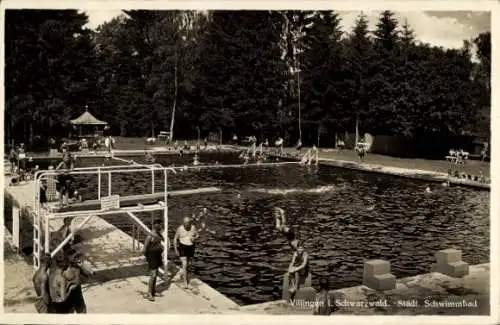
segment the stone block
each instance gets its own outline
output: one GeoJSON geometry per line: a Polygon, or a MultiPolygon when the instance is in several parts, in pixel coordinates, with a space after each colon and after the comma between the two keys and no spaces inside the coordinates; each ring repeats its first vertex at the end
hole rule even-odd
{"type": "Polygon", "coordinates": [[[392,274],[388,273],[390,274],[379,275],[375,275],[374,278],[376,280],[376,284],[377,286],[376,290],[383,291],[388,290],[392,290],[396,288],[396,277],[392,274]]]}
{"type": "Polygon", "coordinates": [[[396,278],[393,274],[387,273],[388,274],[380,275],[376,275],[372,277],[364,277],[363,280],[363,285],[369,288],[374,290],[381,291],[392,290],[396,288],[396,278]]]}
{"type": "Polygon", "coordinates": [[[294,299],[298,301],[302,301],[314,303],[317,291],[312,287],[308,286],[309,287],[303,287],[298,290],[296,294],[294,299]]]}
{"type": "Polygon", "coordinates": [[[437,264],[447,264],[451,263],[460,262],[462,257],[462,253],[461,250],[453,249],[444,249],[446,250],[441,250],[437,252],[436,251],[435,257],[436,255],[437,264]]]}
{"type": "Polygon", "coordinates": [[[438,272],[447,275],[451,277],[462,277],[469,274],[469,264],[463,261],[458,261],[460,262],[456,262],[445,264],[436,264],[436,272],[438,272]]]}
{"type": "Polygon", "coordinates": [[[390,262],[383,260],[369,260],[364,262],[363,278],[373,277],[373,276],[377,275],[381,275],[385,274],[390,273],[390,262]]]}
{"type": "MultiPolygon", "coordinates": [[[[285,273],[283,277],[282,294],[282,300],[286,300],[290,299],[290,295],[289,288],[290,284],[289,277],[290,277],[289,273],[285,273]]],[[[299,292],[301,287],[302,288],[312,287],[312,273],[309,272],[306,278],[302,279],[301,280],[299,285],[299,292]]]]}

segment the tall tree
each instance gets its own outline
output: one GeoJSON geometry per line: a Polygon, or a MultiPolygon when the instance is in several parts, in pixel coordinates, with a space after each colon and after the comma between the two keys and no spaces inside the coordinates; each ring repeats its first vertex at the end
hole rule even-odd
{"type": "Polygon", "coordinates": [[[386,10],[380,14],[376,29],[373,33],[374,37],[375,57],[376,67],[373,71],[372,87],[379,90],[376,95],[371,99],[370,127],[370,131],[380,134],[394,134],[403,132],[400,127],[406,110],[398,105],[395,100],[402,89],[398,87],[401,76],[398,69],[400,61],[397,45],[399,41],[399,32],[398,28],[399,24],[393,12],[386,10]]]}
{"type": "Polygon", "coordinates": [[[342,34],[339,15],[331,11],[317,11],[312,14],[311,21],[304,29],[303,44],[304,51],[301,56],[302,95],[304,106],[303,112],[304,128],[308,137],[308,144],[316,143],[320,130],[329,127],[332,131],[333,125],[337,126],[336,119],[337,113],[340,109],[342,98],[342,89],[344,85],[344,58],[341,40],[342,34]]]}
{"type": "Polygon", "coordinates": [[[10,116],[10,135],[31,143],[35,133],[57,133],[62,131],[60,126],[67,127],[70,118],[82,110],[85,105],[92,102],[99,96],[94,69],[96,63],[91,40],[93,34],[84,27],[87,23],[87,16],[75,10],[6,10],[6,115],[10,116]]]}
{"type": "Polygon", "coordinates": [[[346,63],[346,91],[347,95],[343,103],[342,125],[346,131],[353,130],[357,119],[360,121],[360,127],[370,124],[367,122],[370,117],[369,106],[370,108],[372,95],[375,90],[370,89],[371,83],[372,73],[374,66],[375,52],[368,28],[368,22],[365,15],[361,13],[356,21],[352,31],[345,43],[346,63]]]}
{"type": "Polygon", "coordinates": [[[276,113],[279,109],[284,94],[285,74],[286,67],[281,58],[281,51],[279,45],[282,29],[283,18],[278,12],[258,11],[249,12],[233,11],[211,12],[211,20],[204,46],[203,67],[205,74],[200,80],[200,86],[204,91],[206,109],[202,117],[202,123],[206,124],[208,129],[214,129],[221,126],[241,136],[257,133],[256,136],[265,136],[274,128],[276,113]]]}

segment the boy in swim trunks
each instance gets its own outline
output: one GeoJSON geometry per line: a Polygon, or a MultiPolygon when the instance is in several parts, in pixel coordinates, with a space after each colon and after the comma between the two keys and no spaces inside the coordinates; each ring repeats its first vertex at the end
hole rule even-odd
{"type": "Polygon", "coordinates": [[[297,248],[298,241],[296,237],[295,231],[287,225],[286,224],[286,219],[284,210],[282,208],[276,207],[274,210],[276,225],[276,229],[284,235],[288,241],[293,250],[297,248]]]}

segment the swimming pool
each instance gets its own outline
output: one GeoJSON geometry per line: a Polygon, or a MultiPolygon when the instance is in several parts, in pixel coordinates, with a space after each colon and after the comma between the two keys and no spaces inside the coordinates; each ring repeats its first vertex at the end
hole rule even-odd
{"type": "MultiPolygon", "coordinates": [[[[320,276],[329,276],[333,289],[361,284],[364,259],[383,258],[391,261],[394,274],[399,277],[428,273],[436,250],[454,247],[463,249],[463,260],[471,264],[489,262],[489,192],[457,187],[439,189],[431,196],[422,195],[426,183],[416,180],[325,166],[267,166],[263,165],[230,169],[191,170],[169,175],[169,189],[183,189],[218,185],[224,191],[220,193],[173,197],[169,199],[170,237],[184,216],[205,207],[210,209],[209,225],[217,235],[203,234],[197,246],[195,272],[199,278],[242,305],[281,299],[282,276],[292,255],[285,240],[274,231],[273,206],[284,207],[290,223],[298,226],[300,236],[307,239],[305,246],[312,258],[313,283],[320,276]]],[[[147,184],[137,176],[118,179],[112,176],[119,194],[132,193],[147,184]]],[[[130,234],[132,228],[129,219],[118,216],[106,219],[130,234]]],[[[227,163],[238,159],[234,154],[218,155],[217,161],[227,163]]],[[[172,163],[172,156],[157,156],[157,162],[165,166],[172,163]]],[[[87,184],[88,195],[95,195],[95,185],[87,184]]],[[[192,157],[184,157],[182,164],[187,164],[192,157]]],[[[142,217],[150,222],[150,215],[142,217]]],[[[201,156],[201,162],[207,161],[201,156]]],[[[164,185],[158,184],[158,190],[164,185]]]]}

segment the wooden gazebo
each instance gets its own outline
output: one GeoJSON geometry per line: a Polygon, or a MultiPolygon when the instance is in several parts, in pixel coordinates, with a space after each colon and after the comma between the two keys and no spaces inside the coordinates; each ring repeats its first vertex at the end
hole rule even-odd
{"type": "Polygon", "coordinates": [[[90,135],[102,134],[102,127],[108,126],[108,123],[100,120],[96,118],[89,112],[86,107],[86,111],[76,119],[70,120],[70,122],[74,127],[78,127],[78,131],[79,137],[86,137],[90,135]],[[84,129],[88,132],[94,132],[91,134],[87,133],[86,135],[82,135],[82,129],[84,129]]]}

